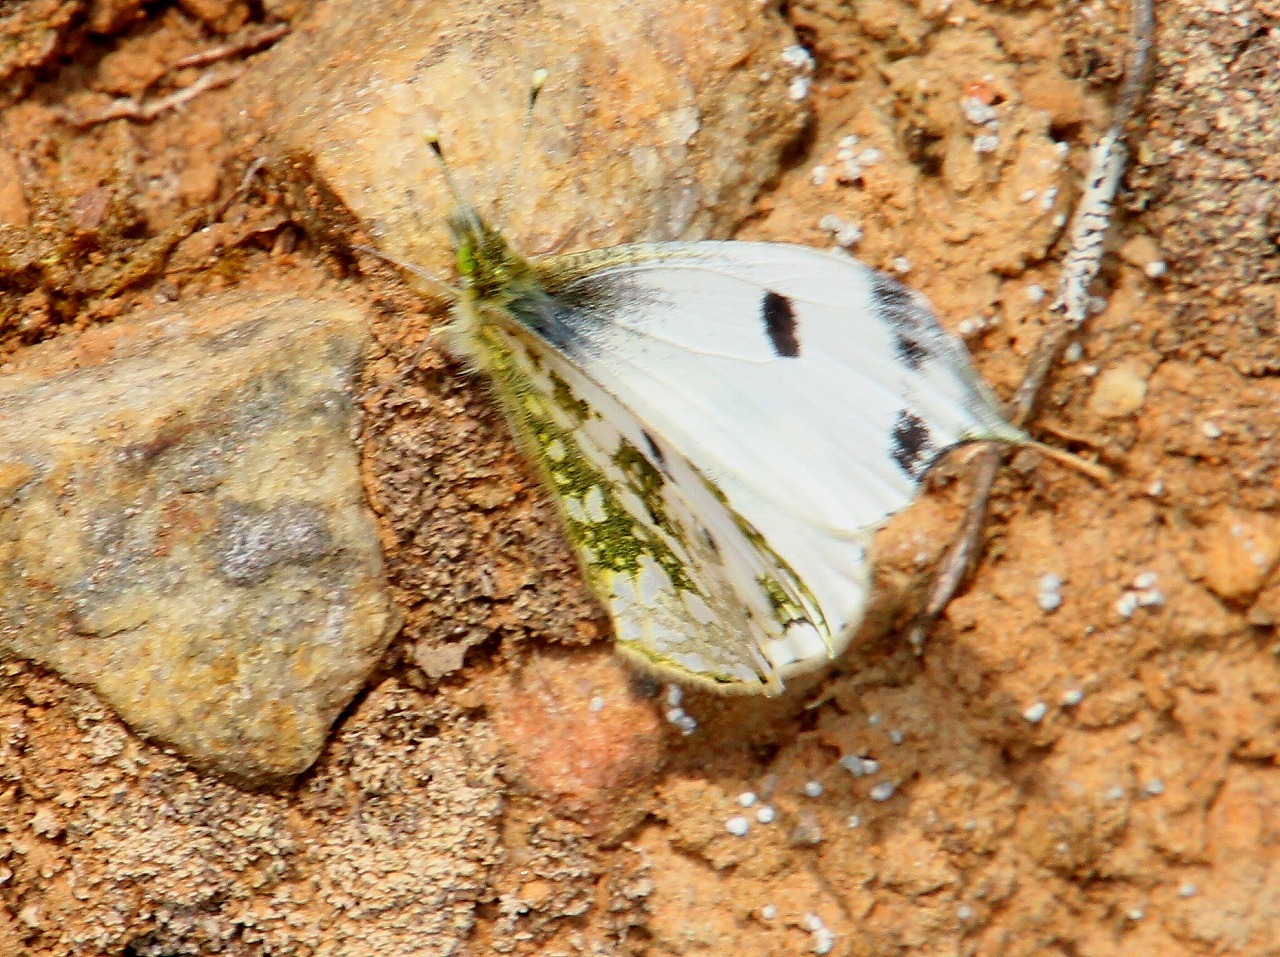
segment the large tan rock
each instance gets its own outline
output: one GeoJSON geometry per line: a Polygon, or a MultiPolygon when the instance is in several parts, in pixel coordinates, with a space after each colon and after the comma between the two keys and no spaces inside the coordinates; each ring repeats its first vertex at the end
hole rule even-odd
{"type": "Polygon", "coordinates": [[[352,386],[368,336],[360,313],[345,303],[229,295],[184,306],[132,325],[122,320],[66,345],[28,352],[22,368],[0,379],[0,653],[30,659],[98,692],[134,729],[177,749],[197,763],[253,783],[297,774],[315,761],[331,723],[349,702],[384,649],[394,625],[375,529],[364,503],[358,469],[352,386]]]}

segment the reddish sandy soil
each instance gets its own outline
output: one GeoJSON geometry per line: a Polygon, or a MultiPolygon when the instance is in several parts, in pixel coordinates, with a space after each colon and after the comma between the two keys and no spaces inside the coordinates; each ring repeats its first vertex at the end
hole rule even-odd
{"type": "MultiPolygon", "coordinates": [[[[1203,23],[1190,6],[1162,5],[1162,58],[1100,291],[1107,300],[1053,380],[1038,434],[1110,465],[1117,477],[1105,487],[1025,451],[1000,478],[982,565],[916,657],[899,631],[966,499],[964,457],[940,467],[929,495],[885,531],[877,620],[831,673],[768,703],[686,694],[680,705],[700,726],[687,738],[665,719],[665,692],[630,679],[607,652],[607,628],[583,591],[551,515],[479,387],[432,354],[403,399],[369,405],[366,481],[384,526],[394,586],[407,623],[371,696],[399,694],[406,712],[437,699],[490,730],[477,753],[500,763],[504,813],[470,930],[422,952],[791,954],[821,951],[830,930],[835,954],[1280,954],[1280,576],[1280,357],[1276,287],[1277,129],[1248,111],[1276,82],[1233,29],[1261,45],[1280,14],[1259,4],[1203,23]],[[880,769],[859,778],[838,760],[872,758],[880,769]],[[423,415],[416,402],[442,399],[448,415],[423,415]],[[528,568],[550,585],[531,594],[528,568]]],[[[370,303],[386,353],[370,377],[388,379],[415,349],[430,312],[386,279],[369,284],[303,228],[265,178],[239,185],[251,158],[222,121],[233,71],[254,69],[252,51],[174,70],[176,60],[286,24],[299,5],[206,0],[179,3],[34,1],[0,6],[13,27],[0,56],[0,353],[8,354],[151,305],[233,288],[347,295],[370,303]],[[151,102],[211,77],[216,81],[176,112],[88,123],[121,96],[151,102]]],[[[816,57],[810,131],[739,236],[831,245],[821,219],[832,212],[864,229],[855,253],[924,290],[950,329],[964,329],[984,377],[1007,396],[1048,317],[1036,290],[1056,288],[1060,232],[1026,212],[1041,198],[939,148],[968,122],[940,92],[961,88],[981,104],[1019,103],[1001,134],[1024,131],[1032,154],[1008,158],[1006,169],[1032,168],[1036,143],[1071,143],[1066,192],[1080,180],[1086,146],[1105,126],[1123,49],[1122,11],[1110,5],[978,4],[916,58],[927,4],[801,2],[786,15],[816,57]],[[840,182],[842,137],[882,152],[857,183],[840,182]]],[[[74,815],[85,693],[20,664],[6,666],[0,714],[26,737],[0,757],[0,952],[33,954],[264,952],[253,940],[209,927],[154,938],[147,906],[109,944],[70,946],[44,916],[64,906],[79,849],[46,814],[74,815]]],[[[145,742],[130,745],[175,776],[194,774],[145,742]]],[[[323,779],[340,776],[351,746],[321,758],[323,779]]],[[[319,777],[278,795],[290,807],[319,777]]],[[[364,727],[355,707],[334,735],[364,727]]],[[[130,893],[150,901],[146,878],[134,876],[130,893]]]]}

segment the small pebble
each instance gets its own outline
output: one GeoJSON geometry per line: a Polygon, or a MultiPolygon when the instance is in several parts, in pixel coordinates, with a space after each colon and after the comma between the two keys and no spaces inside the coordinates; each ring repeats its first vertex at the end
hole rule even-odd
{"type": "Polygon", "coordinates": [[[1165,789],[1165,783],[1159,778],[1152,778],[1145,783],[1143,789],[1145,793],[1151,796],[1158,796],[1164,793],[1165,789]]]}
{"type": "Polygon", "coordinates": [[[683,689],[680,685],[673,683],[668,683],[665,689],[665,699],[668,706],[672,708],[678,707],[682,703],[684,693],[683,689]]]}
{"type": "Polygon", "coordinates": [[[776,811],[772,806],[766,805],[758,808],[755,815],[757,820],[760,824],[768,824],[774,821],[776,816],[776,811]]]}
{"type": "Polygon", "coordinates": [[[683,736],[690,736],[695,732],[698,726],[697,720],[692,716],[686,713],[676,722],[683,736]]]}
{"type": "Polygon", "coordinates": [[[962,904],[957,908],[957,915],[960,920],[969,920],[972,916],[972,910],[970,906],[962,904]]]}
{"type": "Polygon", "coordinates": [[[870,758],[863,758],[862,763],[863,773],[866,775],[873,775],[879,772],[880,766],[880,761],[870,758]]]}
{"type": "Polygon", "coordinates": [[[590,712],[595,713],[601,712],[605,706],[605,700],[602,696],[596,695],[590,699],[588,707],[590,712]]]}
{"type": "Polygon", "coordinates": [[[974,137],[973,142],[973,148],[976,153],[981,154],[990,154],[995,152],[999,149],[1000,139],[998,135],[992,134],[985,134],[974,137]]]}
{"type": "Polygon", "coordinates": [[[1138,908],[1132,908],[1127,915],[1129,920],[1136,922],[1142,919],[1145,915],[1144,909],[1138,908]]]}
{"type": "Polygon", "coordinates": [[[750,826],[749,820],[744,816],[735,816],[728,819],[725,823],[725,830],[732,835],[740,837],[744,836],[748,833],[750,826]]]}
{"type": "Polygon", "coordinates": [[[1072,688],[1063,693],[1062,699],[1062,703],[1069,707],[1073,707],[1079,704],[1083,700],[1084,694],[1083,690],[1078,688],[1072,688]]]}
{"type": "Polygon", "coordinates": [[[1083,357],[1084,352],[1083,347],[1079,342],[1073,342],[1068,345],[1064,351],[1063,356],[1064,360],[1069,363],[1075,363],[1080,361],[1083,357]]]}
{"type": "Polygon", "coordinates": [[[881,719],[880,715],[877,713],[873,713],[868,716],[868,724],[872,726],[876,726],[880,723],[881,719]]]}
{"type": "Polygon", "coordinates": [[[891,265],[894,271],[902,275],[909,273],[912,267],[908,258],[904,256],[898,256],[893,258],[891,265]]]}
{"type": "Polygon", "coordinates": [[[1147,494],[1153,498],[1161,496],[1165,490],[1165,483],[1161,480],[1155,480],[1147,487],[1147,494]]]}
{"type": "Polygon", "coordinates": [[[747,791],[740,794],[737,799],[738,804],[744,808],[748,808],[754,805],[758,799],[755,792],[747,791]]]}
{"type": "Polygon", "coordinates": [[[1158,260],[1147,263],[1143,268],[1143,271],[1148,278],[1153,279],[1161,278],[1167,271],[1167,263],[1158,260]]]}
{"type": "Polygon", "coordinates": [[[859,815],[854,814],[849,816],[847,819],[846,824],[849,829],[857,829],[861,824],[861,819],[859,815]]]}
{"type": "Polygon", "coordinates": [[[678,724],[685,715],[684,709],[678,707],[671,707],[665,710],[665,716],[668,723],[674,724],[678,724]]]}
{"type": "Polygon", "coordinates": [[[1145,608],[1162,606],[1164,602],[1164,594],[1158,589],[1152,588],[1137,593],[1137,597],[1138,605],[1145,608]]]}
{"type": "Polygon", "coordinates": [[[821,186],[826,183],[829,172],[829,168],[825,165],[815,165],[811,171],[810,176],[811,183],[816,186],[821,186]]]}
{"type": "Polygon", "coordinates": [[[810,912],[803,915],[801,923],[804,929],[810,932],[816,931],[826,926],[818,914],[810,912]]]}
{"type": "Polygon", "coordinates": [[[1023,718],[1030,723],[1036,724],[1043,720],[1047,713],[1047,705],[1043,702],[1036,702],[1025,709],[1022,713],[1023,718]]]}
{"type": "Polygon", "coordinates": [[[1041,198],[1040,205],[1042,211],[1047,212],[1052,209],[1056,201],[1058,194],[1058,189],[1055,187],[1048,187],[1045,191],[1041,198]]]}
{"type": "Polygon", "coordinates": [[[904,740],[904,735],[902,731],[898,729],[893,729],[889,731],[889,737],[891,742],[896,745],[902,744],[904,740]]]}
{"type": "Polygon", "coordinates": [[[1179,897],[1187,898],[1194,896],[1198,890],[1197,886],[1192,883],[1188,882],[1181,885],[1178,890],[1179,897]]]}
{"type": "Polygon", "coordinates": [[[1201,426],[1201,431],[1204,436],[1211,440],[1215,440],[1223,436],[1223,430],[1217,424],[1211,421],[1205,421],[1201,426]]]}
{"type": "Polygon", "coordinates": [[[1047,295],[1045,288],[1039,284],[1030,284],[1025,288],[1025,293],[1029,301],[1035,304],[1043,302],[1047,295]]]}
{"type": "Polygon", "coordinates": [[[1040,577],[1037,598],[1038,606],[1047,613],[1057,610],[1062,603],[1061,587],[1064,579],[1054,573],[1048,573],[1040,577]]]}
{"type": "Polygon", "coordinates": [[[1034,201],[1038,195],[1038,191],[1034,189],[1028,189],[1021,194],[1019,198],[1020,202],[1027,203],[1034,201]]]}
{"type": "Polygon", "coordinates": [[[876,784],[868,794],[873,801],[882,802],[889,800],[896,792],[896,784],[887,781],[876,784]]]}
{"type": "Polygon", "coordinates": [[[824,787],[819,781],[808,781],[803,788],[803,792],[807,797],[814,798],[820,797],[824,792],[824,787]]]}
{"type": "Polygon", "coordinates": [[[874,147],[870,147],[862,152],[858,158],[859,162],[864,166],[869,166],[874,165],[880,162],[884,159],[884,154],[882,150],[874,147]]]}
{"type": "Polygon", "coordinates": [[[781,58],[788,66],[799,69],[812,70],[815,64],[814,58],[808,49],[798,44],[793,44],[783,49],[780,54],[781,58]]]}
{"type": "Polygon", "coordinates": [[[797,77],[788,85],[788,92],[791,100],[798,102],[806,99],[810,91],[811,81],[806,77],[797,77]]]}
{"type": "Polygon", "coordinates": [[[1121,800],[1125,797],[1125,791],[1123,787],[1119,785],[1115,785],[1107,790],[1104,794],[1104,799],[1110,802],[1117,802],[1121,800]]]}
{"type": "Polygon", "coordinates": [[[778,915],[778,908],[774,905],[768,904],[761,908],[761,916],[764,920],[773,921],[778,915]]]}
{"type": "Polygon", "coordinates": [[[825,955],[830,953],[834,948],[835,940],[835,936],[834,932],[827,928],[823,927],[813,932],[813,952],[818,955],[825,955]]]}
{"type": "Polygon", "coordinates": [[[1132,587],[1137,590],[1143,590],[1155,587],[1158,582],[1158,577],[1154,571],[1146,571],[1137,575],[1133,581],[1132,587]]]}
{"type": "Polygon", "coordinates": [[[847,769],[853,776],[860,777],[864,775],[863,759],[859,756],[855,755],[845,755],[839,759],[840,765],[847,769]]]}
{"type": "Polygon", "coordinates": [[[1117,614],[1126,619],[1131,618],[1139,606],[1138,597],[1135,593],[1130,592],[1126,592],[1117,601],[1115,605],[1115,610],[1117,614]]]}
{"type": "Polygon", "coordinates": [[[998,116],[996,109],[991,105],[976,97],[963,97],[959,103],[962,114],[969,123],[976,126],[982,126],[996,120],[998,116]]]}

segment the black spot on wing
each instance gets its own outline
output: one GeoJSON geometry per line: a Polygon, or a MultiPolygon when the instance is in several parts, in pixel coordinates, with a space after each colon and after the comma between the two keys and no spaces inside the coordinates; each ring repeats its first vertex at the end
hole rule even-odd
{"type": "Polygon", "coordinates": [[[657,465],[665,471],[665,458],[664,454],[651,435],[646,430],[641,430],[642,437],[651,456],[657,465]]]}
{"type": "Polygon", "coordinates": [[[925,422],[913,413],[906,409],[899,411],[891,436],[890,452],[895,463],[914,481],[918,481],[931,463],[936,452],[925,422]]]}
{"type": "Polygon", "coordinates": [[[761,314],[768,335],[776,354],[781,357],[798,357],[800,352],[799,343],[796,334],[797,323],[792,302],[789,298],[770,290],[765,293],[761,303],[761,314]]]}
{"type": "Polygon", "coordinates": [[[924,363],[938,353],[940,337],[944,335],[934,318],[911,291],[888,275],[874,271],[872,281],[872,299],[879,316],[890,327],[895,337],[895,347],[899,360],[913,371],[919,370],[924,363]]]}

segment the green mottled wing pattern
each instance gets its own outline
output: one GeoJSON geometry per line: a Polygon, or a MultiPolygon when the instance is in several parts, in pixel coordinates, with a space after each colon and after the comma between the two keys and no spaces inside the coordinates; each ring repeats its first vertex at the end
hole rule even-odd
{"type": "Polygon", "coordinates": [[[815,602],[792,572],[690,462],[533,333],[499,313],[476,311],[461,318],[468,332],[462,346],[490,376],[502,406],[524,448],[540,468],[560,507],[566,532],[589,581],[614,621],[618,644],[634,658],[660,672],[675,673],[723,689],[770,693],[782,687],[771,651],[801,645],[805,653],[830,654],[831,637],[815,602]]]}

